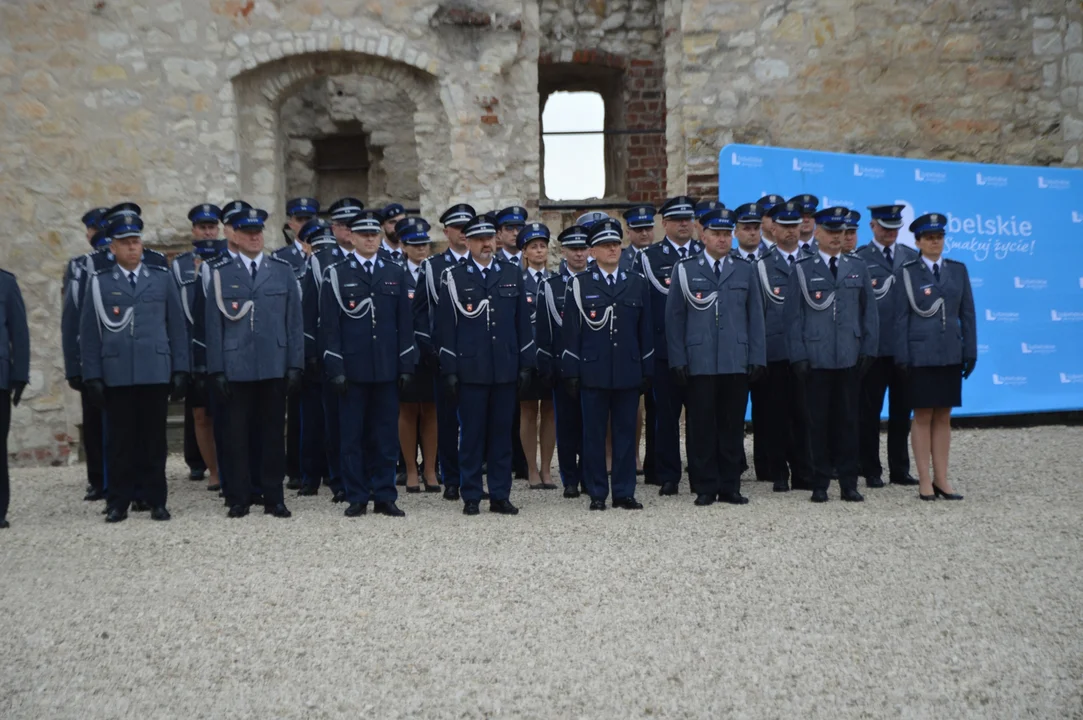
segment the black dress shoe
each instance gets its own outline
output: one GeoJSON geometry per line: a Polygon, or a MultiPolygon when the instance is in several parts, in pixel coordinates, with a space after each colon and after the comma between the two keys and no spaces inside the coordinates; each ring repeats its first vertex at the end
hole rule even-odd
{"type": "Polygon", "coordinates": [[[167,521],[171,519],[171,516],[168,510],[163,506],[152,508],[150,515],[150,519],[157,521],[167,521]]]}
{"type": "Polygon", "coordinates": [[[848,502],[864,502],[864,497],[855,489],[853,490],[841,490],[841,500],[848,502]]]}
{"type": "Polygon", "coordinates": [[[877,476],[873,477],[866,477],[866,486],[869,488],[881,488],[885,487],[885,484],[881,477],[877,476]]]}
{"type": "Polygon", "coordinates": [[[612,507],[630,510],[638,510],[643,509],[643,505],[637,501],[634,497],[629,497],[625,498],[615,499],[612,502],[612,507]]]}
{"type": "Polygon", "coordinates": [[[191,481],[197,481],[202,480],[205,476],[206,470],[190,470],[188,478],[191,481]]]}
{"type": "Polygon", "coordinates": [[[718,501],[724,503],[735,505],[741,505],[748,504],[749,499],[739,493],[718,493],[718,501]]]}
{"type": "Polygon", "coordinates": [[[332,503],[339,504],[347,501],[346,493],[344,489],[333,493],[332,499],[332,503]]]}
{"type": "Polygon", "coordinates": [[[558,485],[551,483],[542,483],[541,488],[545,490],[553,490],[558,489],[558,485]]]}
{"type": "Polygon", "coordinates": [[[249,507],[245,505],[232,505],[227,513],[227,517],[232,518],[240,518],[249,515],[249,507]]]}
{"type": "Polygon", "coordinates": [[[491,500],[489,506],[489,511],[494,513],[506,515],[516,515],[520,512],[509,500],[491,500]]]}
{"type": "Polygon", "coordinates": [[[0,518],[0,529],[8,529],[10,526],[9,522],[4,518],[0,518]]]}
{"type": "Polygon", "coordinates": [[[265,505],[264,514],[268,514],[280,518],[288,518],[292,517],[292,513],[288,509],[282,502],[275,505],[265,505]]]}
{"type": "Polygon", "coordinates": [[[458,501],[460,498],[460,491],[459,487],[449,485],[444,487],[443,494],[443,499],[451,501],[458,501]]]}
{"type": "Polygon", "coordinates": [[[713,494],[705,493],[699,493],[694,502],[695,506],[703,507],[712,505],[715,501],[715,497],[713,494]]]}
{"type": "Polygon", "coordinates": [[[636,476],[643,476],[645,472],[643,469],[637,469],[636,472],[636,476]]]}
{"type": "Polygon", "coordinates": [[[603,500],[592,500],[589,507],[589,510],[594,511],[602,511],[606,510],[606,502],[603,500]]]}
{"type": "Polygon", "coordinates": [[[805,491],[813,491],[814,489],[810,482],[794,479],[791,483],[791,488],[796,491],[798,490],[805,491]]]}
{"type": "Polygon", "coordinates": [[[367,504],[357,503],[351,503],[344,512],[345,517],[358,517],[367,513],[367,504]]]}
{"type": "Polygon", "coordinates": [[[112,508],[107,511],[105,521],[108,523],[117,523],[127,519],[128,513],[118,508],[112,508]]]}
{"type": "Polygon", "coordinates": [[[221,490],[221,483],[214,483],[216,484],[206,486],[207,491],[215,492],[221,490]]]}
{"type": "Polygon", "coordinates": [[[568,486],[564,488],[563,497],[567,499],[574,499],[579,498],[581,494],[578,488],[574,486],[568,486]]]}
{"type": "Polygon", "coordinates": [[[828,500],[828,495],[826,489],[817,489],[812,491],[811,502],[818,503],[826,503],[828,500]]]}
{"type": "Polygon", "coordinates": [[[661,485],[659,492],[659,496],[674,496],[678,494],[678,484],[673,482],[666,482],[661,485]]]}
{"type": "Polygon", "coordinates": [[[389,502],[387,503],[374,503],[373,509],[375,514],[385,515],[391,517],[405,517],[406,513],[399,508],[397,506],[395,502],[389,502]]]}
{"type": "Polygon", "coordinates": [[[131,503],[131,512],[146,512],[151,509],[149,504],[144,501],[136,500],[131,503]]]}
{"type": "Polygon", "coordinates": [[[308,486],[303,486],[298,490],[297,496],[300,497],[314,496],[318,495],[318,487],[308,486]]]}
{"type": "Polygon", "coordinates": [[[539,482],[538,484],[534,485],[532,485],[528,484],[528,489],[533,490],[540,490],[544,489],[544,484],[539,482]]]}
{"type": "Polygon", "coordinates": [[[477,501],[464,501],[463,512],[464,515],[473,516],[479,515],[480,511],[479,504],[477,501]]]}
{"type": "Polygon", "coordinates": [[[773,483],[772,491],[777,493],[788,492],[790,488],[787,481],[777,481],[773,483]]]}
{"type": "Polygon", "coordinates": [[[250,505],[266,505],[265,500],[263,494],[253,494],[250,498],[250,505]]]}
{"type": "Polygon", "coordinates": [[[106,494],[103,489],[91,488],[84,497],[84,501],[93,502],[106,499],[106,494]]]}
{"type": "Polygon", "coordinates": [[[905,477],[899,478],[892,477],[890,480],[890,484],[904,486],[917,486],[920,482],[908,474],[905,477]]]}
{"type": "Polygon", "coordinates": [[[406,486],[406,478],[407,478],[405,470],[396,473],[396,486],[406,486]]]}
{"type": "Polygon", "coordinates": [[[944,492],[933,483],[933,488],[935,497],[947,500],[963,500],[963,496],[961,494],[944,492]]]}
{"type": "Polygon", "coordinates": [[[303,482],[301,478],[295,477],[290,477],[285,484],[285,488],[291,490],[300,490],[303,486],[303,482]]]}
{"type": "Polygon", "coordinates": [[[424,493],[439,493],[442,489],[439,483],[432,485],[427,484],[429,483],[424,483],[424,493]]]}
{"type": "Polygon", "coordinates": [[[481,496],[481,500],[489,500],[490,496],[489,492],[485,491],[482,491],[481,496]]]}
{"type": "Polygon", "coordinates": [[[406,485],[406,493],[413,494],[421,493],[422,489],[420,485],[410,486],[406,485]]]}

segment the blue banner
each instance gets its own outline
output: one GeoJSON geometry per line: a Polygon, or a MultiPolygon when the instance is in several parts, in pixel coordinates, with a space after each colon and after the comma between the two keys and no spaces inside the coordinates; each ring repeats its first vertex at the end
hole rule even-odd
{"type": "MultiPolygon", "coordinates": [[[[863,212],[858,246],[871,241],[866,205],[891,203],[905,204],[904,219],[907,226],[916,217],[929,212],[945,213],[949,219],[944,254],[967,265],[975,297],[979,354],[976,372],[963,384],[963,406],[956,415],[983,415],[1083,409],[1083,171],[1076,169],[995,165],[904,159],[733,144],[720,151],[719,198],[730,208],[774,192],[788,198],[804,192],[819,196],[822,207],[843,205],[863,212]]],[[[913,247],[913,238],[904,225],[898,240],[913,247]]]]}

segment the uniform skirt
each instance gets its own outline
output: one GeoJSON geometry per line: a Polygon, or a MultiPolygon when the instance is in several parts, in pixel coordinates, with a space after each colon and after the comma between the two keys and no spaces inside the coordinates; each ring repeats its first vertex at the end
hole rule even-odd
{"type": "Polygon", "coordinates": [[[413,404],[420,403],[433,403],[435,399],[435,375],[432,369],[418,364],[412,381],[405,391],[400,392],[399,403],[413,404]]]}
{"type": "Polygon", "coordinates": [[[961,406],[962,365],[912,367],[910,371],[909,384],[909,403],[912,408],[948,408],[961,406]]]}

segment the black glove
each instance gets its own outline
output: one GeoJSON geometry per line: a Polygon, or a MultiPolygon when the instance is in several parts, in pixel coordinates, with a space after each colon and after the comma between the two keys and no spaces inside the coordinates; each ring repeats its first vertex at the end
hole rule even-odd
{"type": "Polygon", "coordinates": [[[791,368],[795,376],[799,378],[805,378],[809,373],[811,368],[809,360],[803,360],[791,363],[791,368]]]}
{"type": "Polygon", "coordinates": [[[332,391],[339,396],[344,396],[347,392],[347,381],[345,375],[339,375],[329,379],[328,382],[332,391]]]}
{"type": "Polygon", "coordinates": [[[645,395],[651,391],[652,385],[652,378],[648,376],[643,376],[641,380],[639,388],[640,394],[645,395]]]}
{"type": "Polygon", "coordinates": [[[578,399],[580,387],[580,382],[578,376],[564,379],[564,389],[571,398],[578,399]]]}
{"type": "Polygon", "coordinates": [[[171,377],[170,388],[170,401],[177,401],[184,397],[188,386],[188,374],[184,372],[174,372],[171,377]]]}
{"type": "Polygon", "coordinates": [[[748,377],[749,383],[754,383],[763,378],[766,373],[766,367],[759,365],[750,365],[748,368],[748,377]]]}
{"type": "Polygon", "coordinates": [[[976,359],[970,359],[968,360],[964,360],[963,367],[962,375],[963,379],[968,379],[974,370],[976,365],[976,359]]]}
{"type": "Polygon", "coordinates": [[[520,368],[518,375],[517,389],[520,396],[528,393],[532,385],[533,377],[533,368],[520,368]]]}
{"type": "Polygon", "coordinates": [[[457,374],[449,374],[444,376],[443,382],[446,393],[453,402],[457,402],[459,394],[459,380],[457,374]]]}
{"type": "Polygon", "coordinates": [[[211,383],[215,391],[223,401],[228,401],[231,397],[231,390],[227,379],[224,373],[216,373],[210,376],[211,383]]]}
{"type": "Polygon", "coordinates": [[[317,381],[321,378],[319,375],[320,371],[318,359],[316,356],[312,356],[305,359],[305,367],[304,372],[310,381],[317,381]]]}
{"type": "Polygon", "coordinates": [[[405,392],[412,384],[414,376],[412,373],[401,373],[398,378],[398,390],[401,392],[405,392]]]}
{"type": "Polygon", "coordinates": [[[554,388],[555,378],[551,369],[546,369],[544,370],[539,370],[538,375],[538,381],[542,390],[550,391],[554,388]]]}
{"type": "Polygon", "coordinates": [[[689,369],[687,365],[672,368],[673,375],[675,384],[680,387],[686,386],[689,378],[689,369]]]}
{"type": "Polygon", "coordinates": [[[11,397],[12,406],[18,406],[27,383],[23,381],[17,381],[12,384],[11,397]]]}
{"type": "Polygon", "coordinates": [[[297,368],[289,368],[287,371],[286,378],[287,384],[286,391],[288,396],[295,395],[301,388],[303,374],[301,370],[297,368]]]}
{"type": "Polygon", "coordinates": [[[871,367],[875,359],[874,357],[862,354],[858,356],[857,367],[859,378],[863,378],[871,367]]]}
{"type": "Polygon", "coordinates": [[[910,367],[908,363],[902,362],[904,363],[896,363],[895,367],[898,373],[905,377],[909,377],[910,367]]]}
{"type": "Polygon", "coordinates": [[[83,385],[83,390],[87,397],[88,402],[100,409],[104,409],[105,403],[104,391],[105,387],[103,381],[99,379],[86,380],[83,385]]]}
{"type": "Polygon", "coordinates": [[[83,392],[83,380],[81,376],[74,376],[67,381],[70,388],[78,392],[83,392]]]}

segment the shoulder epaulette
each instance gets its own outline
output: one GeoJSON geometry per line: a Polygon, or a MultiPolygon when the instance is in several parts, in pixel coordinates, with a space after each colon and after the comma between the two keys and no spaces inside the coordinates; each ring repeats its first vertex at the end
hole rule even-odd
{"type": "Polygon", "coordinates": [[[209,265],[214,268],[218,268],[222,267],[232,261],[232,256],[227,254],[220,257],[210,261],[209,265]]]}
{"type": "Polygon", "coordinates": [[[292,270],[293,266],[290,262],[272,253],[269,258],[272,260],[288,266],[292,270]]]}
{"type": "Polygon", "coordinates": [[[17,277],[13,273],[5,269],[1,268],[0,269],[0,275],[6,275],[11,277],[13,278],[17,277]]]}
{"type": "Polygon", "coordinates": [[[111,267],[106,267],[108,268],[103,268],[95,270],[92,274],[92,276],[96,276],[110,272],[115,268],[111,267]]]}
{"type": "Polygon", "coordinates": [[[321,271],[321,277],[327,274],[329,270],[345,263],[347,259],[343,258],[338,258],[340,259],[335,260],[322,268],[321,271]]]}
{"type": "Polygon", "coordinates": [[[902,267],[906,267],[913,266],[919,264],[920,260],[920,258],[915,258],[915,259],[908,261],[902,265],[904,266],[902,267]]]}
{"type": "Polygon", "coordinates": [[[806,255],[803,257],[798,257],[795,261],[796,263],[800,263],[808,261],[814,261],[819,255],[806,255]]]}
{"type": "Polygon", "coordinates": [[[164,266],[156,265],[146,265],[147,268],[159,271],[166,272],[171,272],[170,269],[164,266]]]}
{"type": "Polygon", "coordinates": [[[963,262],[949,258],[943,258],[943,261],[947,263],[951,263],[963,265],[966,263],[963,263],[963,262]]]}
{"type": "Polygon", "coordinates": [[[144,252],[164,258],[165,258],[165,255],[159,251],[155,250],[151,248],[144,248],[144,252]]]}

